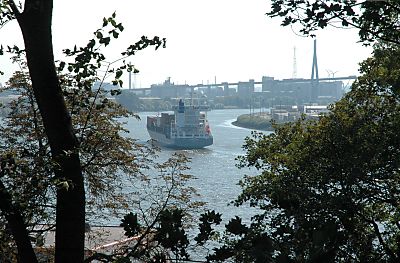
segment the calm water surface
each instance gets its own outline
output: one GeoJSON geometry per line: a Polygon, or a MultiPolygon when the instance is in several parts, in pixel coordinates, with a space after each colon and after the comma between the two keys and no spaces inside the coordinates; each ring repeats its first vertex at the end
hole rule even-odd
{"type": "MultiPolygon", "coordinates": [[[[181,151],[191,158],[190,171],[197,179],[193,180],[190,184],[197,189],[201,196],[201,200],[207,202],[207,209],[213,209],[222,213],[224,218],[230,218],[236,215],[246,217],[249,208],[245,207],[237,208],[227,204],[236,198],[240,192],[240,188],[237,184],[242,177],[246,174],[253,174],[256,172],[245,169],[239,169],[234,165],[237,164],[236,157],[244,154],[242,147],[245,137],[250,135],[251,130],[237,127],[231,124],[239,115],[248,113],[248,110],[242,109],[237,109],[233,110],[216,110],[208,112],[208,118],[214,138],[214,145],[202,149],[181,151]]],[[[157,114],[148,112],[146,113],[140,113],[141,120],[129,119],[127,127],[130,131],[130,136],[144,142],[150,139],[146,129],[146,116],[157,114]]],[[[162,148],[160,156],[166,158],[177,150],[162,148]]]]}

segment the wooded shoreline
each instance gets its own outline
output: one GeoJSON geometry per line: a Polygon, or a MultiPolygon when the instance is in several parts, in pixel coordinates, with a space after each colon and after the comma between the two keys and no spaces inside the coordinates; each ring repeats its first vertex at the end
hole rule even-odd
{"type": "Polygon", "coordinates": [[[236,121],[232,122],[232,126],[233,125],[240,127],[249,129],[253,129],[267,131],[274,131],[274,129],[271,122],[271,116],[266,114],[262,115],[248,114],[244,114],[239,116],[238,116],[236,121]]]}

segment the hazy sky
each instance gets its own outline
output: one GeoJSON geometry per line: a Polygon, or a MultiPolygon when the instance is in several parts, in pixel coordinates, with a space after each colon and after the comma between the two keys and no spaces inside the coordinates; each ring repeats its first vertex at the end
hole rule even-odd
{"type": "MultiPolygon", "coordinates": [[[[313,39],[299,36],[290,28],[279,27],[280,20],[268,18],[265,14],[268,10],[269,4],[267,0],[110,0],[54,0],[53,39],[56,58],[62,59],[61,50],[76,45],[85,45],[91,35],[102,23],[102,18],[116,12],[118,21],[123,23],[125,30],[119,39],[106,50],[109,60],[117,59],[120,51],[131,43],[135,43],[142,35],[152,36],[156,35],[167,38],[167,48],[156,51],[152,48],[142,51],[130,60],[140,71],[135,80],[136,87],[148,87],[153,83],[161,83],[169,76],[174,83],[183,84],[214,83],[215,76],[218,83],[226,81],[230,82],[245,81],[251,79],[260,81],[262,76],[271,76],[277,79],[291,78],[293,73],[293,50],[296,46],[297,77],[310,78],[312,65],[313,39]]],[[[335,76],[358,75],[358,63],[370,55],[370,50],[358,43],[357,31],[331,28],[317,33],[317,48],[319,72],[320,77],[328,77],[328,71],[335,72],[335,76]]],[[[0,41],[4,46],[22,42],[18,26],[14,21],[0,30],[0,41]]],[[[1,68],[7,75],[0,77],[0,83],[4,83],[14,68],[5,59],[0,58],[1,68]]]]}

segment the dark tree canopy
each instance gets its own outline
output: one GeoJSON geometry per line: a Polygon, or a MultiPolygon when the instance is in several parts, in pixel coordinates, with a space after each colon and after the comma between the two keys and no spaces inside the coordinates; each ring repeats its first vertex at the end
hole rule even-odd
{"type": "MultiPolygon", "coordinates": [[[[74,62],[55,65],[52,42],[52,22],[53,0],[26,0],[19,6],[12,0],[0,2],[0,28],[14,18],[20,27],[24,42],[24,48],[10,48],[12,52],[25,56],[29,75],[30,89],[30,105],[35,105],[36,120],[40,117],[40,127],[34,127],[36,132],[42,128],[41,135],[45,135],[39,146],[46,145],[48,151],[44,153],[39,151],[39,158],[49,154],[51,162],[51,180],[55,185],[55,212],[56,216],[55,257],[55,262],[83,262],[84,256],[85,206],[86,202],[85,189],[84,166],[86,155],[81,155],[81,151],[86,145],[82,145],[78,135],[90,135],[79,132],[88,127],[89,121],[79,127],[74,126],[73,120],[71,115],[72,111],[78,108],[65,102],[68,95],[64,93],[63,84],[73,87],[72,91],[89,92],[94,80],[98,80],[96,75],[98,70],[105,58],[98,50],[102,46],[106,46],[124,30],[123,26],[114,20],[115,14],[103,20],[103,28],[108,25],[112,28],[105,32],[101,29],[97,30],[95,38],[90,40],[86,47],[69,50],[65,50],[65,54],[75,58],[74,62]],[[67,71],[75,77],[66,84],[60,77],[61,71],[66,66],[67,71]],[[68,106],[72,106],[71,112],[68,106]]],[[[14,188],[8,188],[9,184],[0,181],[0,209],[5,218],[18,250],[18,261],[23,262],[37,262],[32,246],[28,231],[28,218],[15,198],[14,188]]],[[[123,57],[134,55],[136,51],[143,49],[151,45],[159,47],[166,41],[156,37],[149,39],[142,37],[138,42],[131,45],[122,53],[123,57]]],[[[135,70],[131,64],[124,64],[114,69],[108,65],[107,74],[115,74],[115,85],[122,84],[121,77],[124,70],[130,71],[135,70]]],[[[100,97],[94,96],[91,103],[88,97],[82,103],[91,106],[88,111],[89,115],[99,106],[95,101],[100,97]]],[[[36,181],[35,174],[30,174],[26,171],[27,182],[36,181]]],[[[0,55],[4,53],[3,46],[0,46],[0,55]]],[[[3,157],[5,163],[11,161],[3,157]]],[[[42,176],[50,175],[45,171],[42,176]]],[[[103,100],[103,104],[107,104],[107,100],[103,100]]],[[[22,138],[29,142],[30,138],[22,138]]],[[[11,153],[13,145],[9,145],[11,153]]],[[[36,187],[33,183],[30,187],[36,187]]]]}
{"type": "Polygon", "coordinates": [[[400,26],[399,22],[400,8],[400,2],[396,0],[377,1],[367,0],[362,1],[350,0],[330,0],[326,1],[316,0],[271,0],[271,10],[267,14],[271,17],[282,17],[282,26],[287,26],[296,24],[300,25],[300,32],[306,35],[311,35],[318,29],[327,27],[329,25],[337,27],[354,27],[359,29],[360,40],[366,44],[379,40],[393,43],[400,44],[400,26]]]}
{"type": "Polygon", "coordinates": [[[249,176],[241,183],[243,191],[238,200],[238,204],[248,203],[265,211],[254,218],[254,222],[269,231],[275,250],[285,262],[398,262],[400,253],[400,217],[398,205],[400,201],[400,137],[398,131],[400,124],[400,98],[398,93],[399,73],[399,48],[395,46],[376,48],[373,57],[363,62],[361,68],[362,75],[353,85],[352,89],[343,99],[332,106],[331,113],[323,117],[317,122],[300,121],[277,128],[275,134],[267,136],[260,133],[254,133],[252,138],[248,138],[244,147],[248,153],[242,160],[241,166],[254,166],[260,171],[260,175],[253,177],[249,176]]]}

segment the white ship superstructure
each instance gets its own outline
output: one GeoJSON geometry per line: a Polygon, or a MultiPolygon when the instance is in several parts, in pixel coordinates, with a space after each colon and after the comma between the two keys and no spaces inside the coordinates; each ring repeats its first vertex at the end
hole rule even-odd
{"type": "Polygon", "coordinates": [[[173,108],[174,112],[173,114],[166,113],[162,113],[161,116],[147,117],[147,129],[151,138],[157,141],[160,145],[172,148],[187,149],[202,148],[213,144],[213,135],[212,137],[210,126],[207,120],[207,114],[208,106],[202,105],[186,105],[181,99],[176,107],[173,108]]]}

